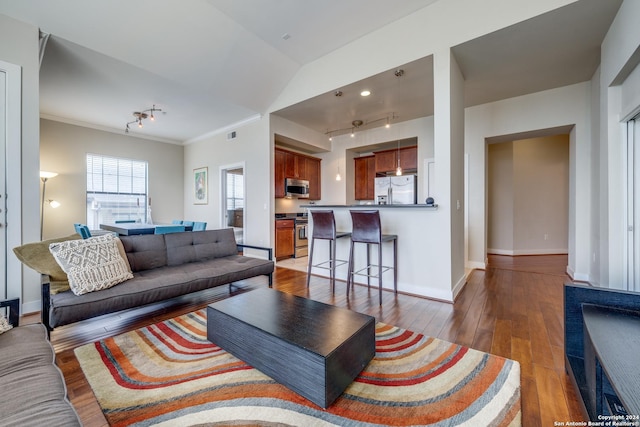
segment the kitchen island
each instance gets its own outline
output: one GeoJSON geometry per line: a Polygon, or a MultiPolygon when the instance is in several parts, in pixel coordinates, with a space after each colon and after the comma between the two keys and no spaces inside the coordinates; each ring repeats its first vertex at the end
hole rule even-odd
{"type": "MultiPolygon", "coordinates": [[[[464,273],[451,285],[450,252],[449,246],[437,244],[447,240],[440,222],[447,213],[445,209],[439,209],[437,205],[429,206],[424,204],[406,205],[320,205],[310,204],[301,206],[311,212],[315,210],[333,210],[338,231],[351,231],[351,221],[350,210],[379,210],[383,234],[396,234],[398,238],[398,291],[411,294],[452,302],[465,283],[464,273]]],[[[350,239],[337,239],[337,259],[348,260],[350,239]]],[[[315,246],[314,259],[318,261],[328,259],[328,243],[318,240],[315,246]]],[[[366,250],[364,244],[356,244],[355,271],[366,264],[366,250]]],[[[393,264],[391,244],[383,244],[383,265],[389,266],[393,264]]],[[[383,288],[393,290],[393,271],[383,273],[383,288]]],[[[336,279],[347,281],[347,266],[344,265],[336,269],[336,279]]],[[[313,268],[312,274],[328,277],[328,270],[313,268]]],[[[312,215],[309,215],[308,236],[312,237],[313,227],[312,215]]],[[[366,284],[366,276],[355,276],[355,283],[366,284]]],[[[371,279],[371,286],[378,287],[377,279],[371,279]]],[[[336,289],[344,289],[345,283],[342,288],[337,284],[336,289]]]]}

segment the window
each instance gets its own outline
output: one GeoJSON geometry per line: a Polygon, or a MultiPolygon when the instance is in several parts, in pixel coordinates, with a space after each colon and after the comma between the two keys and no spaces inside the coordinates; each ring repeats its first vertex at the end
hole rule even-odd
{"type": "Polygon", "coordinates": [[[227,171],[227,209],[231,210],[244,209],[244,182],[243,169],[235,169],[227,171]]]}
{"type": "Polygon", "coordinates": [[[87,154],[87,225],[92,229],[98,229],[100,223],[111,223],[124,220],[140,222],[150,222],[150,210],[147,204],[147,173],[148,167],[147,162],[103,156],[92,154],[87,154]]]}

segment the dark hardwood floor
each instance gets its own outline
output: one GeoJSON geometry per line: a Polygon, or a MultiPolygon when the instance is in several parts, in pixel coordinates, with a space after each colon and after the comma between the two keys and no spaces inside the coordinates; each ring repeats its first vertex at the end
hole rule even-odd
{"type": "MultiPolygon", "coordinates": [[[[308,290],[305,283],[306,273],[277,267],[274,277],[274,288],[287,292],[375,316],[377,320],[519,361],[521,370],[523,426],[553,426],[555,421],[583,421],[577,397],[564,370],[562,284],[570,279],[564,273],[567,261],[567,256],[506,257],[491,256],[486,271],[476,270],[472,272],[464,289],[453,304],[388,292],[383,293],[383,304],[379,307],[377,289],[360,286],[347,298],[344,283],[337,282],[335,296],[331,293],[328,279],[313,276],[308,290]]],[[[56,329],[50,336],[57,354],[57,363],[66,378],[69,396],[85,426],[107,426],[106,422],[72,351],[77,346],[137,328],[201,308],[212,302],[265,285],[265,279],[261,277],[239,283],[232,287],[225,286],[168,303],[108,316],[56,329]]],[[[38,314],[22,317],[23,324],[38,321],[38,314]]]]}

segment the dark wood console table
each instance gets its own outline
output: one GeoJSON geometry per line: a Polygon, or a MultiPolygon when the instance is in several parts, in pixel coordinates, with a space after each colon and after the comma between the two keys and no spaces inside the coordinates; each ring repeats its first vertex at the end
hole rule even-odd
{"type": "Polygon", "coordinates": [[[319,406],[326,409],[335,400],[375,356],[375,318],[370,316],[267,288],[261,288],[211,304],[207,308],[207,339],[319,406]]]}
{"type": "MultiPolygon", "coordinates": [[[[565,366],[583,402],[586,415],[590,421],[602,421],[599,416],[626,414],[630,416],[640,416],[640,293],[629,292],[574,284],[566,284],[564,293],[565,303],[565,366]]],[[[637,418],[628,421],[638,422],[637,418]]]]}
{"type": "Polygon", "coordinates": [[[590,406],[594,407],[597,414],[602,414],[616,410],[608,408],[613,402],[607,402],[606,396],[610,396],[619,399],[627,414],[640,416],[640,313],[627,312],[589,304],[584,304],[583,311],[585,330],[585,371],[589,394],[590,406]]]}

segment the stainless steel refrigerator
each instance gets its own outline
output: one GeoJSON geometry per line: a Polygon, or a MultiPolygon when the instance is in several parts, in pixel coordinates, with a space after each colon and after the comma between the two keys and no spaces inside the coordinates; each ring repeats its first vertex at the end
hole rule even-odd
{"type": "Polygon", "coordinates": [[[377,204],[417,204],[417,180],[415,175],[404,175],[398,176],[379,177],[375,178],[375,200],[377,204]]]}

